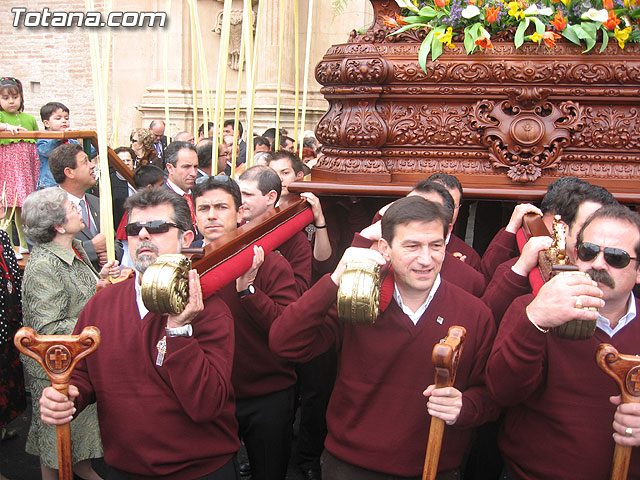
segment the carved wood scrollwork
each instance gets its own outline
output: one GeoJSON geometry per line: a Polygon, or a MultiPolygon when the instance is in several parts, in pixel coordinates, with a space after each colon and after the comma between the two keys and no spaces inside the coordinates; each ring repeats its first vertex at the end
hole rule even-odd
{"type": "Polygon", "coordinates": [[[495,168],[508,168],[507,176],[514,181],[522,183],[532,182],[539,178],[545,169],[553,169],[558,166],[565,147],[571,145],[573,136],[584,128],[584,115],[581,107],[577,102],[565,101],[556,105],[546,100],[552,90],[544,88],[506,88],[505,92],[509,99],[497,102],[486,100],[479,101],[474,105],[468,126],[479,133],[481,142],[488,147],[490,160],[495,168]]]}

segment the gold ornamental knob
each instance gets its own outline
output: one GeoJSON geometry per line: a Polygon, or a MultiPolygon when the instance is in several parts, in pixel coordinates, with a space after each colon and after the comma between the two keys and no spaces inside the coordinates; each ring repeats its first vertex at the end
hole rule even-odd
{"type": "Polygon", "coordinates": [[[345,271],[340,280],[337,297],[337,304],[338,316],[343,322],[351,324],[374,324],[379,314],[380,292],[380,266],[376,261],[362,260],[356,260],[348,263],[345,271]]]}
{"type": "Polygon", "coordinates": [[[188,304],[189,292],[188,273],[191,267],[191,260],[180,254],[168,254],[159,256],[155,262],[147,268],[143,276],[141,288],[141,295],[144,304],[149,311],[162,314],[180,314],[188,304]]]}

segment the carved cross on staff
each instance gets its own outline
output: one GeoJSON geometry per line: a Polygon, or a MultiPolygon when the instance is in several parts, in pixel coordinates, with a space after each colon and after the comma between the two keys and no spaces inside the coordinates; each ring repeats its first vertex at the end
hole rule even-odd
{"type": "MultiPolygon", "coordinates": [[[[618,385],[621,391],[622,403],[640,403],[640,356],[619,354],[616,348],[609,344],[600,344],[596,354],[596,361],[599,367],[606,373],[613,378],[618,385]]],[[[628,476],[630,458],[632,450],[630,446],[623,446],[616,443],[614,452],[610,480],[626,480],[628,476]]],[[[627,428],[629,437],[632,431],[627,428]]]]}
{"type": "MultiPolygon", "coordinates": [[[[14,342],[19,351],[39,362],[50,378],[53,388],[67,397],[70,377],[78,361],[90,354],[97,349],[100,343],[100,331],[95,327],[87,327],[78,335],[39,335],[31,328],[23,327],[15,335],[14,342]]],[[[70,422],[56,427],[59,475],[59,480],[73,480],[71,449],[70,422]]]]}
{"type": "MultiPolygon", "coordinates": [[[[465,328],[458,326],[451,326],[448,331],[447,337],[434,346],[432,353],[432,362],[435,368],[435,387],[438,388],[453,386],[459,361],[463,348],[466,332],[465,328]]],[[[422,480],[435,480],[436,477],[442,443],[442,439],[444,432],[445,423],[441,418],[432,417],[431,420],[427,446],[422,480]]]]}

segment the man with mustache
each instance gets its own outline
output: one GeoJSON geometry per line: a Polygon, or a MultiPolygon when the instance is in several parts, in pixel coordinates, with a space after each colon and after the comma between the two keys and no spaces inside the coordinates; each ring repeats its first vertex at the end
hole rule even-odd
{"type": "Polygon", "coordinates": [[[74,333],[79,333],[85,326],[94,325],[101,330],[101,346],[95,353],[78,363],[69,385],[69,400],[51,387],[45,389],[40,401],[42,421],[55,425],[67,423],[88,404],[97,401],[100,426],[106,461],[111,467],[108,479],[121,480],[135,478],[236,480],[235,455],[239,447],[231,374],[234,352],[234,334],[233,319],[225,303],[216,294],[203,301],[198,274],[193,269],[189,273],[189,303],[180,315],[162,315],[148,311],[141,298],[142,273],[162,254],[176,253],[191,244],[193,235],[188,206],[185,200],[167,189],[144,189],[128,198],[125,205],[130,219],[126,227],[130,252],[136,271],[136,277],[105,288],[91,299],[80,316],[74,333]]]}
{"type": "MultiPolygon", "coordinates": [[[[293,363],[279,357],[270,350],[268,340],[271,325],[285,306],[297,299],[296,284],[292,268],[284,257],[274,252],[265,254],[261,247],[255,246],[252,266],[234,281],[220,290],[219,294],[231,311],[235,325],[236,346],[233,367],[232,382],[236,397],[236,416],[239,426],[239,435],[243,439],[250,461],[252,479],[259,480],[285,478],[291,446],[294,411],[296,375],[293,363]]],[[[194,188],[194,198],[199,232],[203,235],[205,244],[213,242],[226,234],[236,230],[243,217],[244,210],[240,188],[229,176],[208,177],[194,188]]]]}
{"type": "MultiPolygon", "coordinates": [[[[639,354],[640,322],[637,317],[638,301],[631,292],[635,285],[640,282],[640,215],[621,205],[615,204],[602,207],[589,216],[577,234],[573,255],[580,270],[592,278],[558,275],[544,285],[535,298],[530,294],[517,298],[505,314],[487,365],[487,385],[494,398],[508,409],[499,440],[506,466],[502,479],[608,479],[615,443],[626,446],[640,446],[640,411],[635,404],[621,405],[618,388],[611,378],[598,368],[594,359],[598,346],[602,343],[612,344],[622,354],[639,354]],[[576,318],[586,320],[597,320],[597,327],[592,338],[585,340],[569,340],[550,334],[549,330],[576,318]],[[584,309],[593,306],[599,311],[584,309]]],[[[629,478],[640,478],[640,456],[633,450],[629,478]]]]}

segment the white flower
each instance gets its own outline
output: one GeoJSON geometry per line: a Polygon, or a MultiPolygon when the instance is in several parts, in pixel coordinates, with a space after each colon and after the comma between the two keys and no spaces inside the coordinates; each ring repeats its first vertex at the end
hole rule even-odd
{"type": "Polygon", "coordinates": [[[419,12],[419,9],[413,4],[411,0],[396,0],[396,2],[400,8],[406,8],[415,13],[419,12]]]}
{"type": "Polygon", "coordinates": [[[539,9],[535,4],[530,6],[525,10],[524,11],[525,16],[538,15],[548,16],[552,16],[553,14],[553,9],[549,7],[547,7],[540,9],[539,9]]]}
{"type": "Polygon", "coordinates": [[[473,5],[470,4],[462,10],[462,17],[466,19],[470,19],[480,14],[480,10],[477,6],[473,5]]]}
{"type": "Polygon", "coordinates": [[[597,10],[593,8],[590,8],[589,10],[582,14],[581,19],[588,20],[597,21],[602,23],[608,20],[608,13],[607,9],[597,10]]]}

